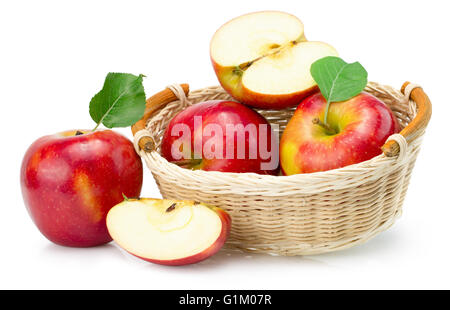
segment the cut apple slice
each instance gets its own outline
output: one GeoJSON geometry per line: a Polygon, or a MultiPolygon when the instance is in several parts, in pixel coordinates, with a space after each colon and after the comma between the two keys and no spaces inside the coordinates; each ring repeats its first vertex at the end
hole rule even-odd
{"type": "Polygon", "coordinates": [[[303,23],[296,17],[288,13],[273,11],[263,11],[244,15],[236,18],[223,25],[215,34],[211,42],[211,55],[216,62],[222,66],[236,66],[256,59],[264,55],[275,52],[281,47],[288,45],[291,42],[298,42],[305,41],[303,23]]]}
{"type": "Polygon", "coordinates": [[[238,101],[259,108],[281,109],[298,104],[302,99],[317,90],[317,86],[310,73],[310,67],[313,62],[326,56],[338,56],[336,50],[331,46],[322,42],[307,42],[304,35],[302,22],[293,15],[281,12],[266,11],[244,15],[234,19],[222,26],[215,34],[212,39],[210,49],[211,59],[217,76],[224,89],[238,101]]]}
{"type": "Polygon", "coordinates": [[[112,208],[107,215],[107,225],[109,233],[116,243],[131,254],[150,262],[167,265],[182,265],[195,263],[205,259],[216,253],[225,243],[231,224],[231,220],[228,214],[221,209],[190,201],[151,199],[128,199],[112,208]]]}
{"type": "Polygon", "coordinates": [[[310,73],[310,68],[312,63],[321,58],[332,54],[336,54],[334,49],[328,44],[321,42],[302,42],[304,43],[294,45],[276,54],[265,57],[257,61],[246,70],[242,77],[242,83],[245,88],[259,94],[276,95],[286,95],[310,89],[316,85],[316,84],[310,73]]]}

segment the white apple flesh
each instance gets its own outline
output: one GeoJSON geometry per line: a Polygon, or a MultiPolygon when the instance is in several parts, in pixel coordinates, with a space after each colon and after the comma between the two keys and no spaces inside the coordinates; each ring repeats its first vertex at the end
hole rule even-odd
{"type": "Polygon", "coordinates": [[[244,15],[236,18],[223,25],[213,36],[210,47],[210,53],[213,66],[220,83],[225,90],[238,101],[254,107],[261,108],[280,109],[296,105],[303,99],[317,90],[317,85],[310,73],[310,67],[313,62],[326,56],[338,56],[337,52],[331,45],[321,42],[309,42],[305,40],[303,23],[296,17],[288,13],[273,11],[265,11],[244,15]]]}
{"type": "Polygon", "coordinates": [[[227,213],[221,209],[190,201],[165,200],[157,199],[144,199],[128,199],[111,209],[107,217],[107,225],[109,233],[116,243],[131,254],[148,261],[166,265],[182,265],[195,263],[209,257],[217,252],[225,242],[231,225],[231,220],[227,213]]]}

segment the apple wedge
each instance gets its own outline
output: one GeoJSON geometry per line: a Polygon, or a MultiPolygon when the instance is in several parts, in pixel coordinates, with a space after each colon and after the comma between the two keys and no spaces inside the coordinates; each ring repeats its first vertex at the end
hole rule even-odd
{"type": "Polygon", "coordinates": [[[166,265],[183,265],[196,263],[209,257],[217,252],[225,242],[231,226],[231,218],[224,210],[193,201],[179,200],[151,199],[143,198],[125,200],[111,209],[108,214],[106,220],[109,233],[115,242],[128,252],[140,258],[150,262],[166,265]]]}
{"type": "Polygon", "coordinates": [[[273,11],[264,11],[240,16],[230,21],[217,30],[212,39],[210,46],[210,54],[213,66],[220,83],[227,92],[238,101],[257,108],[280,109],[296,105],[303,99],[317,90],[317,86],[310,73],[310,67],[312,63],[321,58],[328,56],[338,56],[337,51],[331,46],[322,42],[309,42],[305,40],[303,23],[296,17],[288,13],[273,11]]]}

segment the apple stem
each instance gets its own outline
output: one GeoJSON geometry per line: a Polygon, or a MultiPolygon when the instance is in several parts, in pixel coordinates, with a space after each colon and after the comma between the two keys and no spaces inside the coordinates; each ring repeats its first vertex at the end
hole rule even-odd
{"type": "Polygon", "coordinates": [[[244,63],[238,66],[238,67],[241,71],[241,73],[250,67],[255,61],[259,59],[258,57],[258,59],[244,63]]]}
{"type": "Polygon", "coordinates": [[[252,60],[245,63],[243,63],[236,67],[235,72],[236,73],[242,75],[244,71],[248,69],[253,63],[261,59],[267,55],[264,55],[252,60]]]}
{"type": "MultiPolygon", "coordinates": [[[[241,64],[235,69],[235,73],[240,74],[241,74],[247,69],[254,63],[264,58],[265,57],[279,53],[283,48],[284,47],[277,44],[273,44],[270,48],[273,50],[269,52],[252,60],[241,64]]],[[[298,43],[295,41],[290,42],[294,45],[298,43]]]]}
{"type": "Polygon", "coordinates": [[[190,168],[197,165],[201,163],[202,159],[183,159],[179,160],[171,161],[169,162],[177,165],[183,168],[190,168]]]}
{"type": "Polygon", "coordinates": [[[327,101],[324,117],[324,123],[327,124],[327,121],[329,109],[331,102],[332,101],[328,100],[327,101]]]}
{"type": "Polygon", "coordinates": [[[336,130],[335,130],[326,123],[321,121],[318,117],[312,120],[313,124],[319,125],[320,126],[326,130],[329,133],[335,135],[333,134],[337,134],[336,130]]]}
{"type": "Polygon", "coordinates": [[[95,127],[93,128],[92,132],[93,132],[99,127],[100,123],[101,122],[97,123],[95,127]]]}

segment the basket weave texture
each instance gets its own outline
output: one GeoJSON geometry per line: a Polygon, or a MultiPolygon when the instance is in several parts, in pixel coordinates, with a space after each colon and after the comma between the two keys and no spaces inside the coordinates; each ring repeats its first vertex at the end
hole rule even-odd
{"type": "MultiPolygon", "coordinates": [[[[417,137],[409,144],[399,135],[393,136],[400,146],[400,154],[396,157],[387,157],[383,154],[361,163],[338,169],[317,173],[286,176],[274,176],[249,173],[227,173],[185,169],[170,163],[160,155],[161,140],[165,129],[173,116],[190,105],[204,101],[218,99],[233,100],[219,85],[190,92],[188,98],[176,87],[172,88],[179,99],[168,104],[153,114],[146,127],[135,136],[135,144],[143,135],[152,137],[157,147],[153,152],[138,151],[152,173],[163,197],[173,199],[190,199],[217,206],[226,210],[232,216],[232,229],[225,247],[254,252],[287,255],[310,255],[345,249],[364,242],[390,227],[402,213],[402,207],[413,167],[420,148],[424,128],[415,133],[417,137]]],[[[380,99],[391,108],[403,129],[417,114],[416,103],[393,88],[370,82],[365,90],[380,99]]],[[[270,123],[279,125],[280,135],[296,108],[282,110],[258,110],[270,123]]]]}

